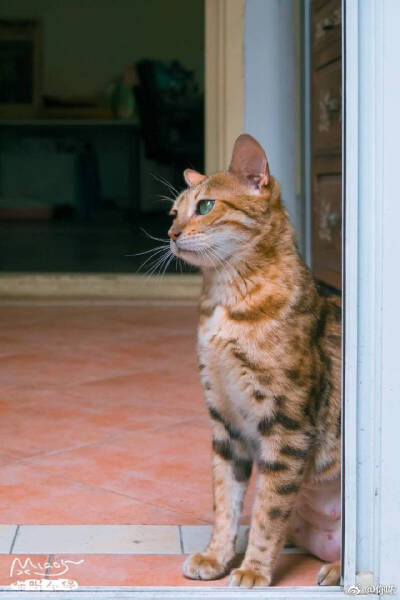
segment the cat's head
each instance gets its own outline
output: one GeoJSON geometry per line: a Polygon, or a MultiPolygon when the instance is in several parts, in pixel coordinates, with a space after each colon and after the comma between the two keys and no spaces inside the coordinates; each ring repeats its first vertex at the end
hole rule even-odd
{"type": "Polygon", "coordinates": [[[189,187],[180,194],[175,201],[170,212],[174,218],[168,233],[172,252],[190,264],[202,267],[222,267],[225,261],[240,260],[247,249],[254,245],[259,237],[267,235],[272,207],[280,205],[279,184],[270,177],[267,159],[264,150],[254,138],[244,133],[235,142],[231,161],[228,171],[217,173],[208,177],[188,168],[184,173],[184,178],[189,187]]]}

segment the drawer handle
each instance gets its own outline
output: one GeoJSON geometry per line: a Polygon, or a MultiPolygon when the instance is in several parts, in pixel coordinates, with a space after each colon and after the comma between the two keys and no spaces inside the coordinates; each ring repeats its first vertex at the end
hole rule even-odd
{"type": "Polygon", "coordinates": [[[341,102],[339,98],[335,98],[331,96],[329,91],[322,94],[320,98],[319,105],[319,111],[318,130],[321,132],[329,132],[332,123],[335,118],[340,117],[341,111],[341,102]]]}
{"type": "Polygon", "coordinates": [[[325,18],[322,23],[322,29],[325,31],[329,31],[333,29],[334,27],[338,27],[339,26],[339,22],[337,21],[333,15],[325,18]]]}
{"type": "Polygon", "coordinates": [[[319,214],[319,222],[318,233],[319,239],[328,243],[332,243],[335,235],[336,238],[338,230],[340,231],[342,219],[341,218],[341,214],[337,212],[331,212],[331,205],[330,201],[322,196],[320,199],[319,214]]]}
{"type": "Polygon", "coordinates": [[[329,114],[334,114],[339,112],[340,110],[340,100],[337,98],[331,98],[327,97],[329,98],[325,98],[325,102],[326,110],[327,110],[329,114]]]}
{"type": "Polygon", "coordinates": [[[315,37],[316,41],[325,36],[329,32],[341,25],[341,8],[335,10],[332,14],[326,17],[320,21],[316,23],[315,33],[315,37]]]}
{"type": "Polygon", "coordinates": [[[338,229],[341,224],[341,217],[339,213],[333,212],[335,213],[330,213],[328,217],[328,224],[331,229],[338,229]]]}

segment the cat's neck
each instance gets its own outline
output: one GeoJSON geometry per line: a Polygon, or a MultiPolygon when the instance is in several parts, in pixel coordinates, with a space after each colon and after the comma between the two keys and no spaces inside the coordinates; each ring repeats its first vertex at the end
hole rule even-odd
{"type": "Polygon", "coordinates": [[[311,276],[307,273],[307,269],[299,255],[294,240],[291,226],[286,217],[279,233],[273,241],[267,236],[260,238],[244,255],[222,264],[217,268],[211,268],[203,269],[203,290],[201,302],[211,307],[217,305],[224,306],[231,310],[245,304],[250,307],[262,296],[275,296],[286,297],[289,303],[291,296],[300,292],[299,287],[313,285],[311,276]]]}

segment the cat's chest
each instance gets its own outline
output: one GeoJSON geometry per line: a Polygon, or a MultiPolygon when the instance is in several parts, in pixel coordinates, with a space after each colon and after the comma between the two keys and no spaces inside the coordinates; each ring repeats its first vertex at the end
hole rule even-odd
{"type": "Polygon", "coordinates": [[[211,316],[200,325],[198,338],[200,363],[202,364],[202,381],[205,388],[208,392],[207,396],[211,402],[231,425],[249,439],[257,438],[257,426],[260,419],[268,409],[272,396],[263,381],[262,372],[252,361],[256,359],[253,349],[254,343],[246,330],[228,320],[224,309],[217,307],[211,316]],[[265,399],[261,407],[260,398],[265,399]]]}
{"type": "Polygon", "coordinates": [[[223,378],[227,371],[233,366],[235,349],[236,350],[246,344],[246,337],[243,330],[233,323],[229,318],[226,309],[218,305],[211,315],[200,323],[198,333],[198,349],[201,362],[206,363],[208,367],[216,375],[223,378]]]}
{"type": "Polygon", "coordinates": [[[228,331],[228,321],[226,309],[221,306],[217,306],[212,313],[207,319],[204,319],[200,322],[198,332],[198,339],[200,350],[212,349],[219,340],[223,340],[227,337],[228,331]]]}

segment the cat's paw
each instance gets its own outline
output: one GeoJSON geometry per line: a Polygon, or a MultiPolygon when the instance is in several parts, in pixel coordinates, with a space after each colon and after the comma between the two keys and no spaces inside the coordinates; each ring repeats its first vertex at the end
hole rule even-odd
{"type": "Polygon", "coordinates": [[[331,563],[322,566],[318,573],[317,580],[317,584],[320,585],[330,586],[335,585],[339,585],[340,581],[340,561],[331,563]]]}
{"type": "Polygon", "coordinates": [[[271,581],[271,576],[262,573],[254,569],[241,567],[243,568],[234,569],[231,573],[229,580],[229,587],[243,587],[247,588],[258,587],[266,587],[270,585],[271,581]]]}
{"type": "Polygon", "coordinates": [[[183,573],[186,577],[191,579],[210,580],[219,578],[225,574],[227,569],[227,566],[218,561],[214,556],[198,553],[192,555],[187,558],[183,565],[183,573]]]}

